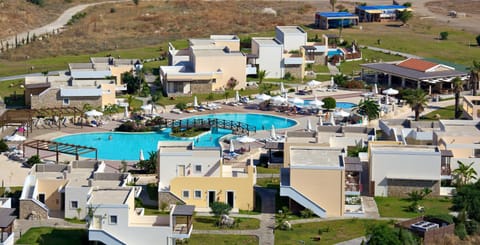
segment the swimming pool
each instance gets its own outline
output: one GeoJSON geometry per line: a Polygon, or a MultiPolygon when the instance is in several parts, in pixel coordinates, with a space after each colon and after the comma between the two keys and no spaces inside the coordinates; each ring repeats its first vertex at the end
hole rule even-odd
{"type": "Polygon", "coordinates": [[[329,49],[328,53],[328,57],[331,57],[337,55],[343,56],[344,54],[342,50],[338,49],[329,49]]]}
{"type": "MultiPolygon", "coordinates": [[[[357,106],[356,104],[348,102],[336,102],[336,108],[347,109],[352,109],[352,108],[357,106]]],[[[303,106],[307,106],[311,104],[310,103],[314,100],[304,100],[303,106]]],[[[300,106],[302,106],[301,104],[300,106]]]]}
{"type": "MultiPolygon", "coordinates": [[[[104,160],[127,160],[131,161],[139,159],[140,150],[143,150],[145,158],[148,159],[149,153],[156,150],[158,141],[177,140],[175,141],[192,141],[192,139],[184,139],[170,136],[171,130],[167,129],[160,132],[134,133],[114,132],[88,133],[77,134],[65,136],[54,139],[57,142],[81,145],[98,148],[98,158],[104,160]]],[[[286,118],[268,115],[256,114],[240,114],[212,114],[192,117],[188,119],[213,118],[237,121],[256,126],[257,130],[262,130],[262,128],[269,130],[273,124],[278,129],[293,126],[297,124],[294,120],[286,118]]],[[[225,135],[231,133],[231,130],[219,129],[212,132],[208,132],[193,140],[196,147],[212,147],[219,146],[219,139],[225,135]]],[[[94,153],[90,153],[81,156],[93,158],[95,157],[94,153]]]]}

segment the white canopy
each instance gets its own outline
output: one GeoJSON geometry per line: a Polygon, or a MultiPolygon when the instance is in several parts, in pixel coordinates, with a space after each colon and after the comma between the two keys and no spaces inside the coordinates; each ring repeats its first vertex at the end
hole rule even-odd
{"type": "Polygon", "coordinates": [[[287,102],[287,99],[281,96],[277,95],[277,96],[272,97],[270,100],[271,103],[276,104],[281,104],[287,102]]]}
{"type": "Polygon", "coordinates": [[[321,82],[314,80],[309,81],[307,84],[309,87],[315,87],[320,85],[321,83],[321,82]]]}
{"type": "Polygon", "coordinates": [[[392,88],[388,88],[390,89],[383,90],[382,93],[388,95],[395,95],[399,93],[399,91],[392,88]]]}
{"type": "Polygon", "coordinates": [[[304,100],[297,97],[292,97],[294,98],[290,98],[289,97],[288,102],[295,104],[303,104],[304,102],[304,100]]]}
{"type": "Polygon", "coordinates": [[[340,111],[336,111],[332,114],[336,117],[346,117],[350,116],[350,113],[343,110],[338,110],[340,111]]]}
{"type": "Polygon", "coordinates": [[[140,155],[139,160],[143,161],[144,160],[145,160],[144,156],[143,149],[140,149],[140,155]]]}
{"type": "Polygon", "coordinates": [[[319,108],[323,106],[324,104],[325,103],[317,99],[316,95],[315,98],[315,99],[309,103],[310,106],[319,108]]]}
{"type": "Polygon", "coordinates": [[[98,116],[102,116],[103,114],[103,113],[98,111],[94,109],[93,110],[85,112],[85,115],[93,117],[98,116]]]}
{"type": "Polygon", "coordinates": [[[194,96],[194,100],[193,105],[195,107],[199,107],[198,102],[197,96],[194,96]]]}
{"type": "Polygon", "coordinates": [[[274,125],[272,125],[271,129],[271,133],[270,134],[271,138],[275,138],[278,136],[276,134],[274,125]]]}
{"type": "Polygon", "coordinates": [[[271,96],[264,94],[260,94],[255,97],[256,100],[260,100],[265,101],[270,99],[271,97],[271,96]]]}
{"type": "Polygon", "coordinates": [[[249,143],[254,142],[257,140],[248,136],[244,135],[245,136],[242,136],[236,139],[238,141],[242,143],[249,143]]]}
{"type": "Polygon", "coordinates": [[[26,137],[19,135],[15,134],[13,135],[5,136],[3,139],[7,141],[25,141],[26,139],[26,137]]]}

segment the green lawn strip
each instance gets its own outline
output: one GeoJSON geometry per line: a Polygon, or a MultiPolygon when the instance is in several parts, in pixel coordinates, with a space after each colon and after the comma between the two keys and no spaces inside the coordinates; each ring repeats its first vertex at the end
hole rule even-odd
{"type": "Polygon", "coordinates": [[[12,187],[0,187],[0,197],[4,197],[3,196],[5,192],[5,189],[8,188],[10,189],[10,193],[13,194],[17,193],[21,193],[21,192],[23,188],[22,186],[16,186],[12,187]]]}
{"type": "MultiPolygon", "coordinates": [[[[313,63],[311,71],[312,70],[317,73],[329,73],[329,70],[327,65],[314,64],[313,63]]],[[[305,70],[309,70],[311,69],[307,69],[305,70]]]]}
{"type": "Polygon", "coordinates": [[[287,231],[275,229],[275,244],[318,244],[311,238],[320,236],[321,244],[334,244],[345,241],[365,235],[366,228],[370,225],[384,223],[389,223],[387,221],[360,219],[348,219],[344,220],[340,220],[299,224],[293,225],[291,230],[287,231]],[[319,235],[319,230],[323,231],[319,235]]]}
{"type": "Polygon", "coordinates": [[[77,218],[65,218],[65,222],[66,221],[70,223],[77,224],[86,224],[86,221],[84,220],[80,220],[77,218]]]}
{"type": "Polygon", "coordinates": [[[208,131],[210,131],[210,129],[200,128],[192,128],[177,132],[173,132],[172,131],[171,136],[178,137],[195,137],[199,135],[208,131]]]}
{"type": "Polygon", "coordinates": [[[209,244],[222,245],[220,244],[229,245],[255,245],[259,244],[259,240],[257,236],[249,235],[230,235],[232,234],[224,235],[199,234],[192,234],[188,241],[188,245],[200,245],[209,244]]]}
{"type": "Polygon", "coordinates": [[[363,60],[354,61],[342,62],[340,66],[339,65],[339,70],[343,73],[347,75],[352,75],[352,72],[357,73],[359,73],[361,70],[360,64],[367,63],[385,61],[397,61],[406,59],[400,56],[388,54],[381,52],[375,51],[368,49],[362,49],[361,48],[363,60]]]}
{"type": "MultiPolygon", "coordinates": [[[[381,217],[409,218],[416,217],[423,214],[413,212],[409,212],[407,209],[411,202],[404,198],[392,197],[374,197],[377,204],[379,211],[381,217]]],[[[452,206],[451,199],[447,198],[428,198],[419,202],[419,205],[424,207],[425,211],[424,215],[432,215],[447,214],[451,211],[448,209],[452,206]]]]}
{"type": "Polygon", "coordinates": [[[24,88],[20,87],[23,85],[23,79],[18,79],[20,80],[13,80],[0,82],[0,101],[4,101],[7,105],[14,105],[19,106],[24,105],[24,88]]]}
{"type": "MultiPolygon", "coordinates": [[[[129,106],[133,107],[134,110],[139,110],[142,105],[143,105],[143,101],[139,99],[135,98],[134,98],[131,105],[129,106]]],[[[127,99],[128,95],[123,95],[121,96],[117,96],[117,98],[122,98],[127,99]]]]}
{"type": "Polygon", "coordinates": [[[57,229],[50,227],[38,227],[29,229],[26,233],[22,234],[22,237],[15,244],[27,244],[50,245],[63,245],[67,244],[72,245],[79,245],[88,244],[88,235],[86,230],[82,229],[57,229]]]}
{"type": "Polygon", "coordinates": [[[446,106],[446,107],[435,110],[421,117],[421,120],[429,120],[448,119],[454,119],[455,115],[455,113],[454,109],[455,109],[454,105],[450,105],[452,106],[446,106]],[[436,117],[437,113],[440,117],[438,118],[436,117]]]}
{"type": "Polygon", "coordinates": [[[270,177],[268,178],[257,178],[257,183],[255,183],[259,186],[269,188],[279,188],[279,184],[280,179],[277,177],[270,178],[270,177]]]}
{"type": "Polygon", "coordinates": [[[256,169],[257,169],[257,173],[260,174],[279,174],[280,172],[280,168],[268,168],[260,166],[257,166],[256,169]]]}
{"type": "Polygon", "coordinates": [[[260,226],[260,220],[255,218],[234,217],[235,221],[235,223],[234,227],[230,228],[221,228],[216,225],[216,218],[211,216],[195,216],[194,218],[193,225],[195,230],[216,230],[220,229],[235,230],[247,230],[258,229],[260,226]]]}

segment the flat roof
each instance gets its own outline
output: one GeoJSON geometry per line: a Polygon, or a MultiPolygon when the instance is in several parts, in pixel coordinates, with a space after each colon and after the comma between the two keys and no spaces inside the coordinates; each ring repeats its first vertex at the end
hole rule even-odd
{"type": "Polygon", "coordinates": [[[195,206],[193,205],[176,205],[174,209],[172,215],[173,216],[191,216],[194,214],[195,206]]]}
{"type": "Polygon", "coordinates": [[[329,18],[334,18],[349,17],[353,17],[358,18],[358,16],[354,14],[347,12],[317,12],[316,15],[317,15],[329,18]]]}
{"type": "Polygon", "coordinates": [[[322,147],[304,146],[291,146],[289,150],[290,150],[290,167],[299,166],[307,166],[325,168],[334,168],[343,167],[343,157],[342,153],[343,149],[339,148],[322,147]]]}
{"type": "Polygon", "coordinates": [[[437,148],[433,146],[415,146],[409,145],[411,146],[399,145],[372,145],[371,148],[371,152],[396,152],[400,154],[402,154],[406,152],[416,152],[421,153],[419,152],[427,153],[431,152],[432,153],[439,152],[437,148]]]}
{"type": "Polygon", "coordinates": [[[356,8],[363,10],[378,10],[395,9],[405,9],[408,7],[401,5],[366,5],[364,6],[356,6],[356,8]]]}
{"type": "Polygon", "coordinates": [[[194,49],[193,52],[195,56],[246,56],[241,52],[226,52],[225,50],[221,49],[194,49]]]}
{"type": "Polygon", "coordinates": [[[15,211],[15,209],[13,208],[0,208],[0,228],[5,228],[9,227],[15,220],[16,218],[17,217],[12,215],[15,211]]]}
{"type": "Polygon", "coordinates": [[[283,45],[274,38],[259,37],[255,37],[251,39],[254,40],[260,45],[269,45],[276,46],[280,46],[283,45]]]}
{"type": "Polygon", "coordinates": [[[277,26],[275,27],[285,33],[292,34],[298,33],[305,34],[305,32],[301,27],[297,26],[277,26]]]}
{"type": "Polygon", "coordinates": [[[129,194],[133,189],[129,189],[121,188],[116,189],[112,188],[113,189],[94,189],[92,192],[92,196],[90,202],[92,204],[124,204],[129,194]]]}
{"type": "Polygon", "coordinates": [[[70,89],[61,88],[60,91],[60,96],[63,97],[97,97],[102,96],[102,90],[100,89],[94,88],[88,89],[86,88],[70,89]]]}
{"type": "Polygon", "coordinates": [[[452,70],[432,72],[423,72],[399,66],[393,63],[370,63],[366,64],[362,64],[359,66],[382,72],[392,74],[396,76],[405,77],[414,80],[421,80],[439,78],[454,77],[467,75],[467,73],[462,71],[452,70]]]}

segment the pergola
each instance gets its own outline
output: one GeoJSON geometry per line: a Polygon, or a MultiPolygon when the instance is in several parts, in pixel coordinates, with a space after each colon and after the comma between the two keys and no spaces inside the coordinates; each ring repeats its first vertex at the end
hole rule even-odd
{"type": "Polygon", "coordinates": [[[13,227],[16,216],[12,216],[15,211],[15,209],[11,208],[0,208],[0,243],[3,244],[6,240],[11,235],[13,231],[13,227]]]}
{"type": "Polygon", "coordinates": [[[35,149],[36,149],[37,155],[39,155],[39,151],[42,150],[56,153],[56,162],[59,163],[59,153],[62,153],[71,155],[75,155],[77,161],[79,159],[79,155],[88,154],[86,153],[95,152],[95,159],[98,160],[98,152],[97,148],[78,145],[62,143],[52,141],[42,140],[32,140],[34,141],[27,142],[23,144],[23,155],[25,158],[25,147],[29,147],[35,149]]]}
{"type": "MultiPolygon", "coordinates": [[[[33,117],[46,117],[48,116],[61,118],[66,115],[72,115],[75,117],[78,115],[82,115],[82,111],[75,107],[54,107],[52,108],[26,109],[6,110],[0,117],[0,127],[2,127],[2,131],[4,130],[4,126],[28,126],[26,131],[28,137],[28,133],[33,131],[33,117]]],[[[60,131],[62,122],[59,120],[55,124],[60,131]]]]}

